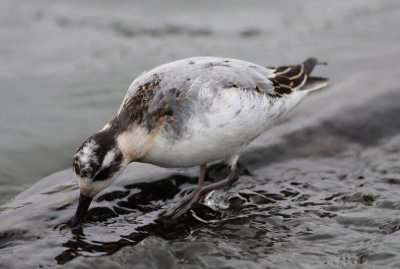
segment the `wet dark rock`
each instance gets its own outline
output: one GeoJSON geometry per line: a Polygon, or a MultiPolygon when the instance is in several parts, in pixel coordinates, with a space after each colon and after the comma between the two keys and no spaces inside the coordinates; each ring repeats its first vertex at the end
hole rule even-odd
{"type": "MultiPolygon", "coordinates": [[[[348,265],[382,260],[398,262],[398,256],[390,254],[397,248],[383,243],[389,240],[396,240],[399,228],[397,176],[400,160],[400,122],[394,119],[388,128],[384,123],[389,116],[397,112],[399,95],[393,94],[375,99],[373,104],[369,103],[349,111],[343,111],[330,120],[324,121],[319,125],[287,134],[280,143],[263,148],[253,148],[244,154],[240,160],[241,179],[229,190],[216,191],[205,198],[204,205],[199,204],[178,219],[170,219],[163,216],[164,212],[196,186],[198,169],[164,169],[142,164],[132,165],[117,182],[95,199],[81,230],[73,232],[67,227],[76,207],[78,192],[70,171],[61,172],[45,179],[0,208],[0,267],[6,268],[28,256],[32,264],[54,267],[62,264],[68,267],[89,267],[94,264],[119,268],[127,261],[134,268],[132,260],[143,255],[142,260],[134,266],[157,266],[162,263],[171,268],[178,266],[195,268],[200,265],[227,267],[232,261],[256,269],[255,259],[266,264],[283,263],[282,259],[289,259],[297,250],[298,256],[296,263],[302,264],[319,263],[322,257],[330,262],[348,265]],[[201,255],[188,257],[189,250],[199,248],[201,255]],[[36,258],[32,256],[32,250],[40,247],[43,252],[36,258]],[[360,244],[366,240],[371,243],[367,246],[360,244]],[[155,259],[145,258],[157,254],[155,259]],[[347,147],[349,143],[357,146],[347,147]]],[[[206,178],[209,183],[224,178],[228,172],[225,165],[217,163],[210,165],[206,178]]]]}

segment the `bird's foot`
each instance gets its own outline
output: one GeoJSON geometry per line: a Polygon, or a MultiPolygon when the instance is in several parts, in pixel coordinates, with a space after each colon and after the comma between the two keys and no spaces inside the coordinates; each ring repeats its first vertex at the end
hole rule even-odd
{"type": "Polygon", "coordinates": [[[175,206],[167,211],[164,215],[164,216],[172,218],[177,218],[179,217],[188,211],[192,206],[200,201],[205,194],[203,190],[205,189],[202,187],[198,187],[192,191],[190,194],[185,197],[175,206]]]}
{"type": "Polygon", "coordinates": [[[164,216],[173,218],[177,218],[188,211],[194,204],[200,201],[203,197],[209,193],[214,190],[223,188],[232,185],[239,178],[239,174],[237,170],[236,165],[231,166],[231,173],[224,180],[204,186],[203,184],[203,180],[200,180],[198,185],[194,191],[184,198],[174,207],[166,212],[164,216]]]}

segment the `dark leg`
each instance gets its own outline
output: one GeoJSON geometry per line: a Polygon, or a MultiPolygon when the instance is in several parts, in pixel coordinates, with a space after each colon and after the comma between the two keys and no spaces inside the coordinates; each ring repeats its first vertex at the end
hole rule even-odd
{"type": "Polygon", "coordinates": [[[205,163],[200,166],[200,174],[198,182],[198,184],[194,190],[188,195],[181,200],[178,204],[166,212],[165,216],[172,217],[179,217],[175,215],[184,208],[196,195],[201,189],[203,187],[205,178],[206,170],[207,167],[205,163]]]}
{"type": "Polygon", "coordinates": [[[189,210],[194,204],[198,202],[207,194],[213,190],[231,186],[234,182],[238,180],[239,176],[236,165],[235,163],[231,168],[230,174],[224,179],[218,182],[205,186],[204,185],[204,181],[206,166],[202,164],[198,185],[195,190],[178,203],[178,205],[168,211],[165,215],[173,218],[177,218],[189,210]]]}

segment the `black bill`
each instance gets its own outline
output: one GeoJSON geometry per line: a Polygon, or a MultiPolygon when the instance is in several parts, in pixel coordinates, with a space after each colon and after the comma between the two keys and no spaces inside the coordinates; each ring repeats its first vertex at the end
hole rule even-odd
{"type": "Polygon", "coordinates": [[[81,192],[80,195],[78,206],[74,217],[71,224],[71,228],[74,229],[78,229],[80,228],[85,217],[89,207],[92,200],[92,197],[85,196],[81,192]]]}

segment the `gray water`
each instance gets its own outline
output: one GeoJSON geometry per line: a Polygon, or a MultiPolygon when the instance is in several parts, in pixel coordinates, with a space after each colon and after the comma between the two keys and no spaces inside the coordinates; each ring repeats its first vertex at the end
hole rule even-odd
{"type": "MultiPolygon", "coordinates": [[[[396,1],[228,1],[119,1],[1,1],[0,6],[0,125],[0,202],[5,203],[0,209],[0,268],[58,267],[77,268],[98,266],[116,268],[400,268],[398,228],[400,224],[398,190],[400,179],[400,89],[400,34],[400,4],[396,1]],[[82,234],[73,234],[66,228],[76,206],[78,192],[70,167],[71,157],[84,138],[97,130],[114,115],[131,81],[143,71],[172,60],[199,55],[216,55],[243,59],[266,65],[296,63],[311,55],[329,63],[328,67],[320,67],[314,72],[332,78],[331,88],[310,97],[283,122],[252,143],[240,160],[242,177],[228,193],[218,192],[207,198],[206,205],[199,206],[176,222],[158,216],[195,186],[198,169],[172,170],[137,164],[131,166],[112,187],[102,193],[93,205],[82,234]],[[69,168],[42,180],[44,176],[69,168]]],[[[210,168],[209,180],[217,180],[225,175],[224,167],[217,163],[210,168]]]]}

